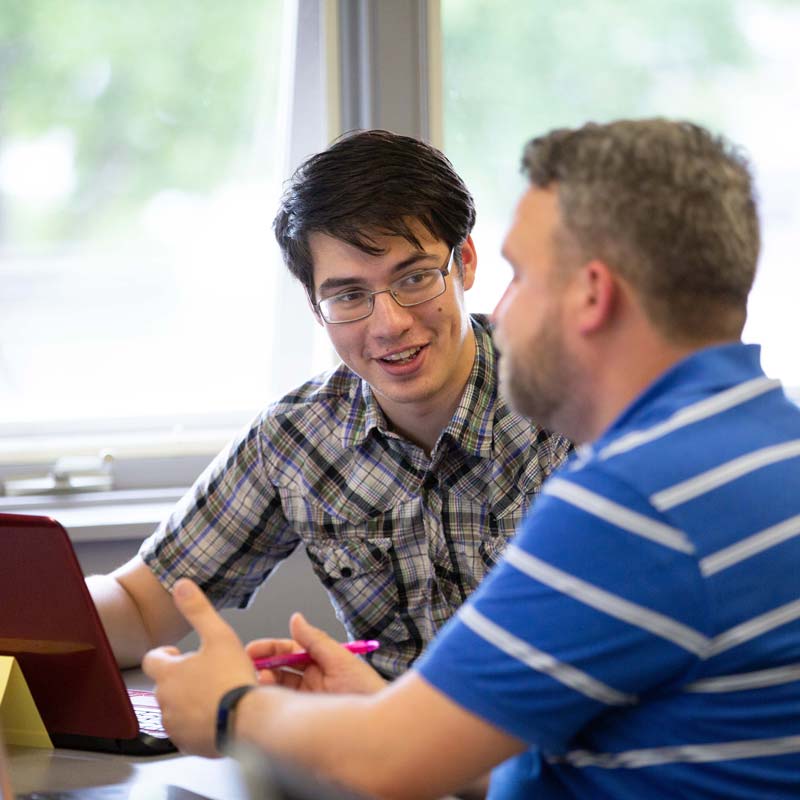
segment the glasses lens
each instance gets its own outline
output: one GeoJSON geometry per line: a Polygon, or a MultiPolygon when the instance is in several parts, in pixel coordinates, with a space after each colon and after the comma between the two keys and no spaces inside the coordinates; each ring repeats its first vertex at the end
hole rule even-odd
{"type": "Polygon", "coordinates": [[[445,275],[438,269],[427,269],[409,274],[392,283],[389,289],[374,293],[363,291],[355,291],[347,292],[319,301],[318,307],[323,318],[330,323],[338,323],[354,321],[365,318],[371,314],[374,306],[374,295],[389,291],[397,302],[403,306],[412,306],[423,303],[444,293],[446,289],[445,275]]]}
{"type": "Polygon", "coordinates": [[[345,322],[355,320],[369,315],[371,308],[371,298],[368,292],[354,291],[324,299],[318,304],[323,317],[329,322],[345,322]]]}
{"type": "Polygon", "coordinates": [[[431,269],[413,273],[400,279],[392,285],[393,292],[398,301],[404,305],[415,305],[426,301],[441,294],[445,289],[445,277],[439,269],[431,269]]]}

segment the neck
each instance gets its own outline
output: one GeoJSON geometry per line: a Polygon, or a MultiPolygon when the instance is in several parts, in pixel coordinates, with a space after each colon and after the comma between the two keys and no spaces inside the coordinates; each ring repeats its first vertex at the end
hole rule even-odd
{"type": "Polygon", "coordinates": [[[592,360],[599,367],[590,374],[590,379],[581,396],[589,398],[585,408],[575,410],[570,416],[579,421],[572,437],[576,443],[592,442],[605,432],[630,404],[663,374],[692,353],[704,347],[722,343],[715,341],[696,343],[677,343],[666,341],[657,333],[651,330],[642,330],[635,336],[629,336],[614,352],[596,353],[592,360]]]}
{"type": "Polygon", "coordinates": [[[470,327],[467,333],[463,357],[459,359],[460,367],[440,389],[424,401],[405,404],[386,403],[382,398],[376,397],[393,431],[421,447],[429,456],[441,434],[454,415],[463,394],[475,360],[476,348],[474,333],[470,327]]]}
{"type": "Polygon", "coordinates": [[[444,414],[432,413],[424,417],[416,416],[405,425],[403,420],[390,419],[392,430],[414,444],[422,448],[429,457],[439,437],[454,413],[457,403],[445,418],[444,414]]]}

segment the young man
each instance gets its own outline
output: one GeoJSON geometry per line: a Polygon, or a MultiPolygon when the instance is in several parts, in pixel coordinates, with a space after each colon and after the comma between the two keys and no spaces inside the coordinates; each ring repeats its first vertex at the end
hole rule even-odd
{"type": "Polygon", "coordinates": [[[497,360],[487,319],[466,313],[463,294],[472,286],[478,259],[470,234],[476,217],[471,195],[442,153],[417,140],[378,130],[348,136],[300,166],[282,202],[274,227],[288,268],[303,283],[316,322],[324,326],[343,364],[267,407],[244,435],[219,456],[134,559],[109,576],[90,579],[90,587],[120,664],[137,664],[150,646],[177,641],[188,628],[168,594],[177,577],[192,576],[217,606],[245,606],[278,563],[302,543],[351,637],[382,640],[371,662],[387,678],[402,674],[493,566],[545,478],[565,457],[569,444],[513,412],[497,393],[497,360]]]}
{"type": "MultiPolygon", "coordinates": [[[[406,676],[372,695],[317,696],[257,685],[249,655],[293,648],[292,642],[254,643],[247,652],[191,581],[177,583],[175,600],[203,638],[199,653],[156,650],[146,657],[172,737],[186,750],[213,755],[229,736],[249,740],[381,797],[438,798],[495,764],[490,798],[797,798],[800,765],[800,411],[759,367],[759,348],[739,342],[759,249],[756,207],[746,163],[722,141],[695,125],[649,119],[557,131],[529,143],[524,162],[532,185],[522,198],[503,249],[514,276],[495,313],[503,355],[502,378],[516,406],[583,443],[571,462],[550,480],[500,563],[406,676]]],[[[307,689],[372,691],[369,668],[298,616],[291,626],[296,643],[308,649],[315,662],[295,684],[307,689]]]]}

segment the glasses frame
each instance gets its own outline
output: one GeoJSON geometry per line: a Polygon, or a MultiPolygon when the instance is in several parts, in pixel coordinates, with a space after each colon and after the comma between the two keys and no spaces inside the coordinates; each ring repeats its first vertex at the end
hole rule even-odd
{"type": "Polygon", "coordinates": [[[329,320],[322,309],[322,303],[351,292],[346,291],[335,294],[314,303],[314,308],[326,324],[337,325],[360,321],[372,315],[375,307],[375,296],[384,293],[389,293],[395,303],[404,308],[414,307],[428,302],[445,293],[447,288],[447,283],[444,279],[442,290],[428,298],[410,303],[404,303],[398,298],[392,285],[407,278],[412,275],[430,272],[439,272],[445,279],[450,274],[455,248],[451,248],[446,261],[442,267],[416,270],[392,282],[387,288],[367,293],[367,300],[369,304],[369,310],[361,316],[346,320],[329,320]]]}

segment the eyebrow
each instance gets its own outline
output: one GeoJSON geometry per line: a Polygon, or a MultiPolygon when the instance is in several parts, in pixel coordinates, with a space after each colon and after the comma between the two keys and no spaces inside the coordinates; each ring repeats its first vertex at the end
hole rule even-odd
{"type": "MultiPolygon", "coordinates": [[[[317,291],[321,294],[324,291],[329,291],[346,287],[363,284],[363,278],[357,277],[343,277],[341,278],[328,278],[319,286],[317,291]]],[[[437,259],[439,254],[424,252],[418,252],[411,255],[396,264],[392,268],[391,273],[394,274],[402,271],[423,261],[437,259]]]]}

